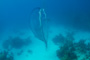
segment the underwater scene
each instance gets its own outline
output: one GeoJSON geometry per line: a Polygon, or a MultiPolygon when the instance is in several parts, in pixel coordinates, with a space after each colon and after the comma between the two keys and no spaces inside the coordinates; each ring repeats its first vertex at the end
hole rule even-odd
{"type": "Polygon", "coordinates": [[[90,0],[0,0],[0,60],[90,60],[90,0]]]}

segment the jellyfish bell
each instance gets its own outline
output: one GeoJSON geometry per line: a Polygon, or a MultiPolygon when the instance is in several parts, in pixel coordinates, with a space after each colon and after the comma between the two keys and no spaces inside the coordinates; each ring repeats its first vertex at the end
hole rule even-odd
{"type": "Polygon", "coordinates": [[[45,10],[42,8],[38,8],[40,7],[33,9],[30,17],[31,17],[30,20],[30,26],[31,30],[36,38],[37,38],[45,43],[47,49],[47,34],[48,36],[47,31],[47,22],[45,10]]]}

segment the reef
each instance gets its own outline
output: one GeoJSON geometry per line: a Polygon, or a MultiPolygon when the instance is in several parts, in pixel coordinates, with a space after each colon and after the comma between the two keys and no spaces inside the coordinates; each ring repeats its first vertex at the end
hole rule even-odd
{"type": "Polygon", "coordinates": [[[70,40],[68,41],[73,41],[74,39],[74,37],[75,33],[73,32],[67,32],[66,36],[64,36],[61,34],[58,35],[54,37],[52,41],[57,45],[63,44],[67,41],[70,40]]]}
{"type": "Polygon", "coordinates": [[[8,54],[10,53],[7,51],[1,51],[0,54],[0,60],[14,60],[14,58],[12,54],[8,54]]]}
{"type": "Polygon", "coordinates": [[[56,42],[53,41],[55,43],[58,41],[58,43],[61,43],[62,45],[61,46],[59,45],[59,49],[56,51],[57,56],[60,60],[90,60],[90,41],[88,43],[86,39],[81,39],[78,42],[75,42],[75,39],[73,34],[67,34],[66,36],[63,36],[63,38],[61,38],[62,37],[62,35],[56,36],[57,38],[56,39],[54,38],[56,40],[56,42]],[[61,41],[64,40],[64,42],[61,41]],[[61,40],[61,39],[63,39],[61,40]],[[59,37],[60,37],[60,38],[59,37]],[[58,38],[59,38],[59,39],[58,38]],[[58,39],[58,40],[57,40],[58,39]],[[86,43],[87,42],[87,43],[86,43]]]}
{"type": "Polygon", "coordinates": [[[57,35],[54,39],[53,37],[53,42],[57,45],[58,45],[65,42],[65,37],[61,34],[57,35]]]}
{"type": "Polygon", "coordinates": [[[61,46],[59,50],[57,50],[57,56],[62,60],[76,60],[78,58],[75,52],[76,49],[75,48],[73,42],[69,41],[66,43],[62,46],[61,46]]]}
{"type": "Polygon", "coordinates": [[[33,42],[28,38],[26,39],[22,39],[18,37],[14,37],[16,38],[10,38],[4,41],[2,45],[4,49],[13,49],[11,48],[19,49],[24,48],[22,47],[27,46],[33,42]]]}

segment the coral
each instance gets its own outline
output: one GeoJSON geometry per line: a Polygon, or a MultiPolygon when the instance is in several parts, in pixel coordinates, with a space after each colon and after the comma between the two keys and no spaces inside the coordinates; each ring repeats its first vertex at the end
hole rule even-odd
{"type": "Polygon", "coordinates": [[[24,41],[18,37],[17,37],[13,39],[12,38],[11,45],[11,46],[18,49],[18,48],[22,48],[24,45],[24,41]]]}
{"type": "Polygon", "coordinates": [[[60,34],[56,36],[55,35],[55,39],[54,37],[52,41],[57,45],[63,44],[69,41],[69,42],[73,42],[75,40],[74,37],[75,33],[73,32],[67,32],[66,36],[64,36],[61,34],[60,34]]]}
{"type": "Polygon", "coordinates": [[[73,52],[69,52],[65,54],[63,58],[60,59],[62,60],[77,60],[77,55],[73,52]]]}
{"type": "Polygon", "coordinates": [[[14,60],[14,57],[13,56],[8,54],[10,52],[4,51],[0,53],[0,60],[14,60]],[[7,58],[7,56],[8,56],[8,57],[7,58]]]}
{"type": "Polygon", "coordinates": [[[61,47],[59,48],[61,49],[57,50],[57,56],[62,60],[77,60],[78,57],[77,56],[75,52],[75,48],[73,44],[74,43],[69,41],[66,43],[61,47]]]}
{"type": "Polygon", "coordinates": [[[90,43],[89,41],[87,45],[86,42],[86,40],[84,39],[80,39],[79,42],[74,42],[74,40],[72,40],[72,41],[67,39],[65,43],[61,46],[60,45],[60,49],[58,51],[57,49],[57,54],[58,58],[60,58],[62,60],[78,60],[79,56],[80,58],[82,54],[83,55],[85,56],[81,59],[83,60],[90,60],[90,43]]]}
{"type": "Polygon", "coordinates": [[[75,45],[77,50],[78,51],[82,53],[86,53],[87,51],[87,44],[86,46],[85,41],[86,40],[82,39],[75,45]]]}
{"type": "Polygon", "coordinates": [[[7,40],[4,41],[2,45],[3,47],[3,48],[7,49],[11,48],[20,49],[25,46],[29,46],[27,45],[31,44],[31,40],[29,38],[25,39],[22,39],[18,37],[14,37],[16,38],[11,38],[7,40]]]}
{"type": "Polygon", "coordinates": [[[53,38],[53,42],[57,45],[58,45],[65,42],[65,37],[61,34],[58,35],[54,37],[56,38],[53,38]]]}
{"type": "Polygon", "coordinates": [[[61,44],[62,43],[62,45],[58,45],[61,47],[59,48],[61,49],[57,50],[57,55],[59,59],[64,60],[77,60],[81,57],[82,57],[82,60],[90,60],[90,41],[87,43],[86,44],[87,40],[85,39],[80,39],[79,42],[75,42],[74,35],[71,33],[66,33],[68,34],[64,37],[63,35],[59,35],[54,38],[53,42],[56,43],[60,43],[61,44]],[[83,58],[82,56],[83,54],[84,56],[83,58]],[[62,42],[63,40],[65,42],[62,42]]]}

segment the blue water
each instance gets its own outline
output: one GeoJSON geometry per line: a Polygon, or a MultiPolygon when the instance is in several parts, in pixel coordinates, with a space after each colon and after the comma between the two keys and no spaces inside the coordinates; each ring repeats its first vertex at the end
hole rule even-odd
{"type": "MultiPolygon", "coordinates": [[[[69,32],[75,32],[75,37],[74,35],[75,42],[77,42],[81,39],[85,39],[88,43],[90,39],[90,1],[88,0],[1,0],[0,3],[0,52],[5,51],[3,50],[8,51],[8,52],[13,54],[14,60],[61,60],[66,60],[68,59],[63,59],[58,57],[57,54],[57,49],[58,51],[61,45],[56,45],[56,42],[59,43],[61,42],[61,40],[57,40],[53,41],[53,38],[61,34],[65,37],[68,31],[69,32]],[[43,10],[44,8],[44,12],[43,10]]],[[[1,56],[0,58],[1,60],[5,60],[6,59],[1,59],[1,56]]],[[[80,60],[80,59],[82,56],[81,57],[77,59],[80,60]]]]}

